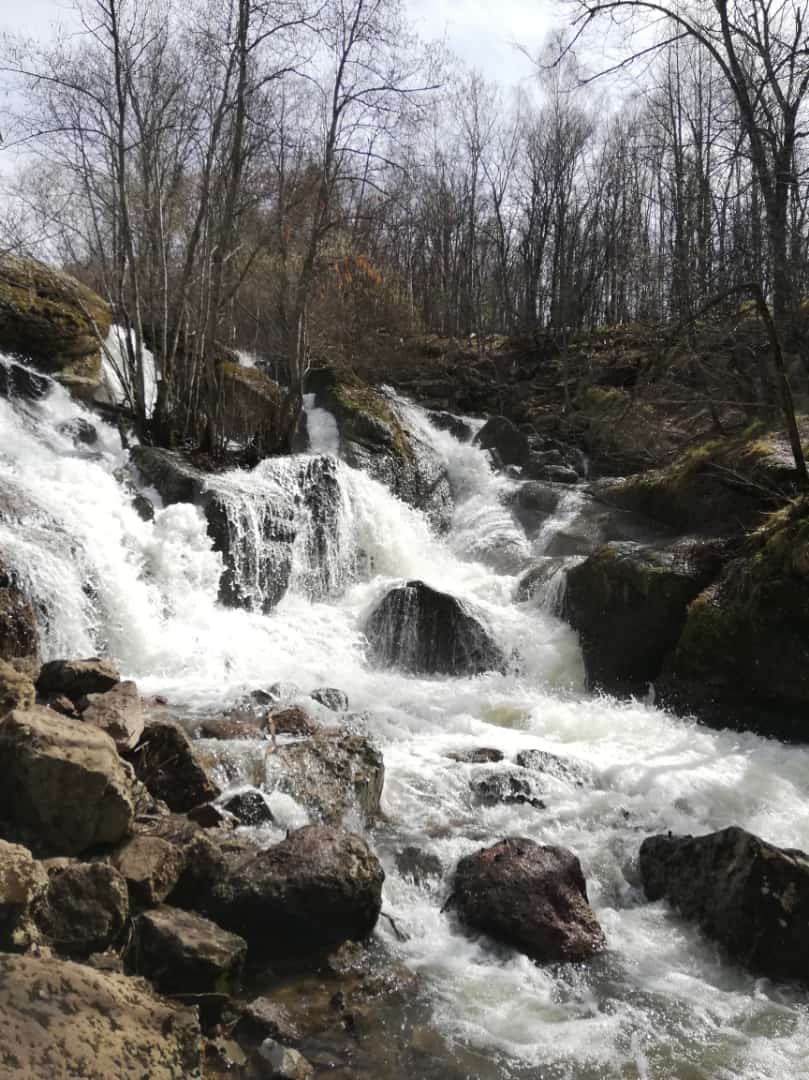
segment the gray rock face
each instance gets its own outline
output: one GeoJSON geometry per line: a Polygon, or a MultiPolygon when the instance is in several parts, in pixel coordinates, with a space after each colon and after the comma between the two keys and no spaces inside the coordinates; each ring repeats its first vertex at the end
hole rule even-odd
{"type": "Polygon", "coordinates": [[[100,972],[85,965],[51,958],[0,955],[0,1013],[3,1017],[4,1043],[0,1066],[0,1078],[87,1077],[129,1080],[183,1080],[201,1074],[200,1034],[196,1011],[176,1006],[154,997],[143,981],[100,972]]]}
{"type": "Polygon", "coordinates": [[[119,683],[104,693],[88,695],[85,706],[82,711],[82,722],[89,723],[110,735],[119,751],[132,750],[138,742],[144,730],[144,718],[139,694],[135,682],[126,681],[119,683]]]}
{"type": "Polygon", "coordinates": [[[106,863],[74,863],[51,870],[47,890],[34,909],[34,920],[43,937],[56,951],[72,957],[82,957],[115,946],[121,937],[129,916],[129,900],[126,882],[116,869],[106,863]]]}
{"type": "Polygon", "coordinates": [[[36,933],[30,918],[31,908],[44,892],[48,883],[48,875],[41,863],[37,862],[27,848],[0,840],[0,951],[15,951],[25,948],[32,940],[36,933]]]}
{"type": "Polygon", "coordinates": [[[94,727],[61,716],[47,709],[34,708],[26,711],[13,711],[0,725],[0,819],[12,823],[16,829],[29,838],[34,849],[62,855],[76,855],[94,845],[116,843],[129,833],[134,818],[129,781],[112,739],[94,727]]]}
{"type": "Polygon", "coordinates": [[[496,456],[498,464],[502,466],[514,465],[521,466],[527,462],[530,452],[529,438],[504,416],[492,416],[477,434],[474,441],[484,449],[492,451],[496,456]]]}
{"type": "Polygon", "coordinates": [[[384,762],[381,754],[367,737],[349,732],[335,733],[325,731],[310,739],[280,748],[268,764],[268,769],[277,776],[278,789],[291,795],[324,822],[331,825],[341,824],[348,813],[356,811],[365,825],[371,824],[379,812],[384,780],[384,762]]]}
{"type": "Polygon", "coordinates": [[[258,790],[249,790],[235,795],[228,799],[224,806],[227,811],[235,816],[242,825],[254,826],[273,821],[273,815],[263,795],[258,790]]]}
{"type": "Polygon", "coordinates": [[[455,875],[453,901],[461,921],[471,929],[480,931],[513,946],[539,962],[554,963],[584,959],[605,947],[604,935],[588,903],[585,882],[578,859],[564,848],[540,845],[527,838],[511,837],[460,860],[455,875]]]}
{"type": "Polygon", "coordinates": [[[43,664],[37,682],[37,692],[43,696],[54,695],[64,695],[74,702],[87,695],[102,694],[110,690],[120,682],[120,675],[110,661],[102,658],[92,658],[83,660],[54,660],[43,664]]]}
{"type": "Polygon", "coordinates": [[[617,693],[645,691],[646,684],[658,676],[666,656],[675,646],[686,619],[688,604],[701,592],[714,570],[710,560],[701,559],[699,547],[683,544],[668,548],[651,547],[629,542],[607,544],[568,572],[563,615],[580,635],[589,686],[617,693]]]}
{"type": "Polygon", "coordinates": [[[455,598],[432,588],[419,581],[412,581],[390,591],[373,610],[366,621],[364,631],[369,642],[373,658],[380,664],[394,666],[407,671],[430,674],[471,675],[504,668],[505,659],[501,651],[480,622],[455,598]]]}
{"type": "Polygon", "coordinates": [[[157,836],[135,835],[111,856],[110,862],[124,878],[134,903],[146,906],[154,906],[164,901],[176,884],[185,866],[185,856],[179,847],[157,836]]]}
{"type": "Polygon", "coordinates": [[[138,973],[145,975],[162,993],[172,994],[232,993],[237,990],[248,946],[242,937],[228,932],[202,916],[175,908],[164,906],[141,914],[136,921],[135,938],[135,956],[138,973]]]}
{"type": "Polygon", "coordinates": [[[207,774],[198,759],[186,734],[179,725],[163,720],[148,723],[137,747],[128,756],[134,768],[136,776],[146,787],[152,796],[165,802],[172,811],[186,812],[201,803],[210,801],[218,796],[219,790],[207,774]]]}
{"type": "Polygon", "coordinates": [[[209,878],[210,890],[207,896],[199,897],[206,913],[221,925],[245,938],[252,946],[273,956],[296,957],[333,946],[347,939],[360,940],[373,930],[381,908],[381,891],[384,874],[378,861],[361,837],[323,825],[309,826],[290,833],[284,841],[268,849],[238,854],[226,859],[225,867],[211,867],[216,879],[209,878]]]}
{"type": "Polygon", "coordinates": [[[795,979],[809,985],[809,857],[803,852],[778,848],[739,828],[733,827],[700,837],[661,835],[646,838],[640,848],[640,869],[645,891],[650,900],[667,899],[685,917],[698,923],[703,932],[720,943],[734,959],[756,973],[782,979],[795,979]]]}

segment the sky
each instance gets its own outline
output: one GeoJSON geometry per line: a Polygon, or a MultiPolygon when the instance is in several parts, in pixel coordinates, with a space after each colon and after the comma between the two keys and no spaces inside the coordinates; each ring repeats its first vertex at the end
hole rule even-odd
{"type": "MultiPolygon", "coordinates": [[[[533,68],[529,60],[514,47],[516,42],[535,54],[555,21],[553,0],[404,0],[414,27],[424,39],[444,39],[451,51],[467,64],[480,70],[488,79],[512,86],[533,77],[533,68]]],[[[9,30],[38,37],[46,35],[55,21],[69,19],[71,0],[0,0],[0,31],[9,30]]]]}

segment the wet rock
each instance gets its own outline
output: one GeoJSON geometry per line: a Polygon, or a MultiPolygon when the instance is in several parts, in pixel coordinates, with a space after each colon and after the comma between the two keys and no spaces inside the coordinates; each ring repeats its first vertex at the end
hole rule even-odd
{"type": "Polygon", "coordinates": [[[548,464],[536,471],[533,475],[540,480],[546,480],[554,483],[565,484],[574,484],[578,483],[580,478],[578,473],[575,468],[565,465],[548,464]]]}
{"type": "Polygon", "coordinates": [[[645,692],[648,683],[657,678],[667,655],[675,646],[685,622],[688,604],[702,591],[715,569],[712,560],[702,558],[699,546],[683,542],[667,549],[626,542],[605,545],[568,573],[563,609],[564,617],[579,632],[589,686],[616,693],[645,692]]]}
{"type": "Polygon", "coordinates": [[[522,466],[529,459],[530,447],[528,437],[514,424],[503,416],[492,416],[484,425],[476,435],[474,440],[476,444],[495,453],[499,464],[503,466],[512,465],[522,466]]]}
{"type": "Polygon", "coordinates": [[[558,756],[543,750],[532,748],[518,752],[515,759],[517,765],[533,772],[552,777],[567,784],[580,787],[592,781],[592,772],[588,766],[580,762],[558,756]]]}
{"type": "Polygon", "coordinates": [[[211,738],[221,740],[260,740],[264,738],[259,719],[254,715],[240,715],[239,716],[231,715],[206,718],[200,723],[200,735],[205,738],[211,738]]]}
{"type": "Polygon", "coordinates": [[[0,719],[15,709],[29,710],[34,704],[35,698],[35,691],[34,684],[26,673],[4,660],[0,659],[0,719]]]}
{"type": "Polygon", "coordinates": [[[50,380],[24,366],[6,358],[1,358],[0,363],[0,398],[12,399],[17,398],[34,401],[40,400],[47,395],[52,385],[50,380]]]}
{"type": "Polygon", "coordinates": [[[521,576],[515,589],[514,599],[518,603],[525,602],[535,599],[544,608],[555,614],[561,614],[567,582],[567,572],[584,560],[584,556],[569,556],[565,557],[549,557],[543,558],[521,576]]]}
{"type": "Polygon", "coordinates": [[[89,446],[95,445],[98,441],[98,432],[95,426],[89,421],[83,417],[75,417],[59,425],[59,429],[60,433],[70,438],[77,444],[89,446]]]}
{"type": "Polygon", "coordinates": [[[30,917],[31,909],[47,888],[48,875],[41,863],[37,862],[27,848],[0,840],[0,951],[16,951],[25,949],[37,936],[30,917]]]}
{"type": "Polygon", "coordinates": [[[35,613],[32,605],[0,567],[0,659],[7,660],[24,657],[36,657],[38,653],[38,633],[35,613]]]}
{"type": "Polygon", "coordinates": [[[115,844],[130,832],[134,817],[128,777],[112,740],[104,733],[89,725],[60,716],[46,709],[36,707],[26,711],[13,711],[0,725],[0,819],[12,823],[35,850],[43,849],[52,853],[74,855],[98,844],[115,844]]]}
{"type": "Polygon", "coordinates": [[[481,623],[455,598],[432,588],[419,581],[412,581],[389,591],[373,610],[365,622],[364,631],[369,642],[372,656],[379,663],[398,667],[406,671],[429,674],[470,675],[504,668],[505,659],[501,651],[481,623]]]}
{"type": "Polygon", "coordinates": [[[460,860],[455,874],[453,903],[462,922],[473,930],[480,931],[513,946],[539,962],[554,963],[584,959],[605,947],[604,935],[588,903],[585,880],[577,857],[561,847],[539,845],[528,838],[510,837],[460,860]]]}
{"type": "Polygon", "coordinates": [[[432,881],[439,880],[443,874],[443,867],[440,859],[434,854],[413,846],[409,846],[398,852],[395,858],[396,868],[403,877],[409,879],[418,887],[422,887],[432,881]]]}
{"type": "Polygon", "coordinates": [[[227,800],[224,804],[224,808],[236,817],[241,824],[251,826],[272,822],[274,819],[271,811],[263,795],[255,789],[238,793],[227,800]]]}
{"type": "Polygon", "coordinates": [[[703,836],[655,836],[645,839],[640,850],[640,870],[646,894],[650,900],[667,899],[685,917],[698,923],[705,934],[719,942],[733,958],[753,972],[780,979],[795,979],[809,984],[809,857],[803,852],[779,848],[736,826],[703,836]]]}
{"type": "Polygon", "coordinates": [[[462,418],[446,411],[432,411],[427,414],[432,425],[442,431],[447,431],[461,442],[467,442],[471,440],[473,434],[473,430],[470,424],[462,418]]]}
{"type": "Polygon", "coordinates": [[[133,749],[140,739],[144,729],[144,720],[140,697],[135,682],[125,681],[117,684],[111,689],[103,693],[88,695],[82,702],[82,720],[106,732],[113,740],[120,752],[133,749]]]}
{"type": "Polygon", "coordinates": [[[92,658],[83,660],[56,660],[43,663],[37,682],[37,692],[45,697],[52,695],[64,695],[75,702],[88,695],[102,694],[110,690],[120,682],[120,676],[110,661],[102,658],[92,658]]]}
{"type": "Polygon", "coordinates": [[[135,511],[142,520],[147,522],[155,520],[155,507],[153,502],[142,493],[138,492],[132,495],[131,505],[135,511]]]}
{"type": "Polygon", "coordinates": [[[277,735],[283,734],[292,735],[312,735],[319,730],[319,725],[305,710],[298,706],[292,706],[284,709],[272,711],[268,716],[266,722],[267,730],[277,735]]]}
{"type": "Polygon", "coordinates": [[[285,1047],[271,1038],[263,1040],[256,1056],[260,1076],[266,1077],[270,1080],[311,1080],[315,1074],[313,1066],[296,1050],[285,1047]]]}
{"type": "Polygon", "coordinates": [[[531,776],[520,773],[514,770],[487,772],[470,780],[470,788],[478,800],[485,805],[507,804],[530,805],[537,809],[545,809],[545,804],[540,797],[531,776]]]}
{"type": "Polygon", "coordinates": [[[497,763],[503,760],[504,756],[503,752],[498,749],[489,747],[476,747],[470,749],[447,753],[447,757],[459,763],[470,764],[497,763]]]}
{"type": "Polygon", "coordinates": [[[286,957],[297,963],[318,950],[327,949],[347,939],[360,940],[372,932],[381,908],[381,890],[384,874],[379,862],[359,836],[318,824],[293,831],[281,843],[260,851],[252,850],[226,858],[225,867],[217,867],[207,896],[196,896],[205,906],[205,912],[221,925],[242,936],[253,946],[274,956],[286,957]]]}
{"type": "Polygon", "coordinates": [[[81,957],[113,947],[119,942],[129,916],[129,900],[126,882],[115,868],[105,863],[73,863],[63,867],[58,866],[50,871],[47,890],[34,909],[34,920],[42,935],[55,950],[68,956],[81,957]]]}
{"type": "Polygon", "coordinates": [[[128,756],[133,766],[137,777],[155,798],[163,800],[171,810],[183,812],[219,796],[219,789],[208,776],[195,754],[187,735],[179,725],[168,721],[159,720],[147,723],[138,746],[128,756]]]}
{"type": "Polygon", "coordinates": [[[253,999],[243,1007],[236,1029],[237,1033],[253,1039],[263,1040],[267,1038],[277,1039],[285,1045],[294,1044],[300,1040],[300,1033],[292,1021],[287,1010],[267,995],[253,999]]]}
{"type": "Polygon", "coordinates": [[[139,974],[143,974],[163,993],[180,994],[234,993],[238,986],[248,947],[243,938],[224,930],[208,919],[194,913],[163,905],[138,916],[135,927],[135,965],[139,974]]]}
{"type": "Polygon", "coordinates": [[[221,827],[226,825],[228,819],[224,813],[213,803],[203,803],[189,811],[187,815],[189,819],[204,829],[212,829],[221,827]]]}
{"type": "Polygon", "coordinates": [[[185,866],[185,856],[179,847],[157,836],[136,835],[110,857],[110,862],[125,879],[133,903],[145,906],[154,906],[163,902],[176,885],[185,866]]]}
{"type": "Polygon", "coordinates": [[[178,1007],[154,996],[143,981],[97,971],[86,965],[53,958],[0,955],[0,1013],[3,1017],[4,1041],[2,1063],[7,1075],[34,1080],[47,1077],[101,1077],[119,1080],[142,1080],[146,1077],[173,1080],[200,1075],[199,1025],[194,1010],[178,1007]]]}
{"type": "Polygon", "coordinates": [[[335,712],[348,711],[349,707],[349,700],[347,695],[340,689],[328,687],[321,687],[311,691],[310,697],[327,708],[335,712]]]}
{"type": "Polygon", "coordinates": [[[328,824],[340,824],[349,812],[357,812],[365,825],[370,824],[378,816],[384,781],[384,762],[381,754],[367,737],[349,732],[331,732],[325,731],[310,739],[280,748],[268,763],[268,771],[277,776],[277,789],[290,795],[328,824]]]}

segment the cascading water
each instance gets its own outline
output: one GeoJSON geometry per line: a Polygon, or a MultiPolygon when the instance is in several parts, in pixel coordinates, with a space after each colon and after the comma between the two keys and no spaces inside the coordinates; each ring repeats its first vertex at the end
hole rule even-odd
{"type": "MultiPolygon", "coordinates": [[[[809,752],[750,735],[708,730],[638,703],[621,703],[583,693],[581,657],[572,631],[533,603],[512,603],[517,573],[535,553],[506,507],[511,482],[493,474],[482,451],[434,430],[416,408],[408,415],[447,462],[456,506],[450,533],[437,538],[423,518],[370,478],[338,462],[332,469],[338,491],[327,551],[309,529],[306,505],[299,505],[289,589],[271,614],[217,605],[222,559],[212,549],[201,510],[188,505],[156,506],[154,521],[143,521],[132,507],[131,475],[116,432],[54,386],[42,401],[0,400],[0,563],[17,577],[38,608],[45,656],[83,656],[106,650],[146,693],[160,693],[187,715],[226,707],[248,690],[275,682],[295,683],[304,691],[329,683],[345,690],[385,754],[384,824],[371,837],[386,869],[385,907],[407,939],[400,942],[384,919],[377,932],[389,950],[420,975],[437,1053],[446,1055],[446,1074],[498,1078],[657,1078],[726,1080],[807,1076],[809,1014],[805,993],[753,977],[721,961],[715,948],[663,905],[644,902],[634,863],[642,837],[655,832],[700,833],[737,823],[780,845],[809,849],[809,752]],[[398,873],[393,854],[409,843],[437,856],[448,876],[459,857],[507,834],[568,846],[579,855],[610,950],[585,967],[543,968],[484,939],[468,939],[443,907],[447,884],[425,891],[398,873]],[[369,666],[360,627],[367,612],[391,584],[418,578],[465,601],[480,615],[504,653],[521,659],[505,672],[467,678],[417,677],[369,666]],[[583,786],[555,778],[544,793],[545,810],[519,804],[478,805],[468,785],[474,767],[449,759],[448,752],[495,745],[509,758],[534,747],[580,762],[589,779],[583,786]],[[73,433],[79,419],[93,423],[99,435],[95,445],[80,444],[73,433]],[[327,587],[312,587],[322,560],[331,560],[327,587]]],[[[284,480],[319,459],[300,456],[223,477],[240,512],[267,506],[284,480]]],[[[242,743],[220,744],[223,774],[235,785],[270,782],[263,767],[242,743]]],[[[335,429],[309,411],[316,452],[335,449],[335,429]]],[[[306,812],[280,795],[272,805],[279,822],[297,826],[306,812]]]]}

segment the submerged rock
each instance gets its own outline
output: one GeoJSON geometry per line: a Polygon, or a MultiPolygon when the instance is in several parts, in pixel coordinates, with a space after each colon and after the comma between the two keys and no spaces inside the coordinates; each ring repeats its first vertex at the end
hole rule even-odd
{"type": "Polygon", "coordinates": [[[143,1080],[147,1078],[173,1080],[200,1075],[201,1063],[199,1022],[195,1011],[155,997],[143,981],[101,972],[83,964],[43,957],[0,955],[0,1013],[3,1017],[4,1041],[2,1064],[4,1075],[37,1080],[47,1077],[101,1077],[119,1080],[143,1080]]]}
{"type": "Polygon", "coordinates": [[[207,802],[219,796],[219,789],[209,777],[199,761],[185,732],[178,724],[162,720],[148,722],[138,745],[128,756],[137,777],[154,797],[163,801],[173,811],[187,811],[201,803],[207,802]]]}
{"type": "Polygon", "coordinates": [[[133,810],[128,777],[111,738],[96,728],[37,707],[24,711],[13,711],[0,725],[0,818],[30,840],[31,846],[54,854],[75,855],[94,845],[118,843],[131,830],[133,810]]]}
{"type": "Polygon", "coordinates": [[[254,826],[274,821],[273,815],[263,795],[258,790],[250,790],[238,793],[228,799],[224,804],[225,809],[236,817],[242,825],[254,826]]]}
{"type": "Polygon", "coordinates": [[[102,694],[110,690],[120,682],[120,675],[109,660],[96,657],[82,660],[53,660],[43,664],[37,682],[37,692],[43,696],[54,695],[64,695],[75,702],[88,695],[102,694]]]}
{"type": "Polygon", "coordinates": [[[129,900],[126,882],[116,869],[104,862],[76,863],[56,867],[50,871],[47,890],[35,907],[34,920],[43,937],[57,951],[69,956],[80,957],[105,950],[116,945],[121,938],[129,916],[129,900]]]}
{"type": "Polygon", "coordinates": [[[505,804],[529,805],[537,809],[545,809],[545,804],[541,798],[532,777],[515,769],[501,771],[487,771],[482,775],[473,777],[470,781],[470,788],[480,802],[486,805],[505,804]]]}
{"type": "Polygon", "coordinates": [[[460,860],[455,874],[453,903],[462,922],[472,929],[486,933],[513,946],[539,962],[552,963],[584,959],[605,947],[605,937],[588,902],[585,881],[578,858],[566,849],[540,845],[527,838],[511,837],[460,860]]]}
{"type": "Polygon", "coordinates": [[[364,631],[371,647],[372,655],[377,662],[417,673],[456,675],[471,675],[493,670],[502,670],[506,662],[502,652],[477,618],[468,612],[462,603],[448,594],[442,593],[419,581],[410,581],[405,585],[394,588],[378,603],[365,622],[364,631]]]}
{"type": "Polygon", "coordinates": [[[778,848],[735,826],[702,837],[657,835],[644,840],[640,850],[640,870],[646,894],[650,900],[667,899],[685,917],[696,921],[705,934],[719,942],[733,958],[754,972],[781,979],[796,979],[809,985],[809,857],[804,852],[778,848]]]}
{"type": "Polygon", "coordinates": [[[266,722],[266,729],[274,734],[301,735],[313,735],[318,731],[319,725],[305,710],[298,706],[291,706],[287,708],[271,711],[267,717],[266,722]]]}
{"type": "Polygon", "coordinates": [[[195,994],[232,993],[237,991],[247,951],[247,943],[240,937],[223,929],[208,919],[194,913],[167,906],[140,914],[135,925],[134,958],[137,972],[146,976],[161,992],[169,994],[195,994]]]}

